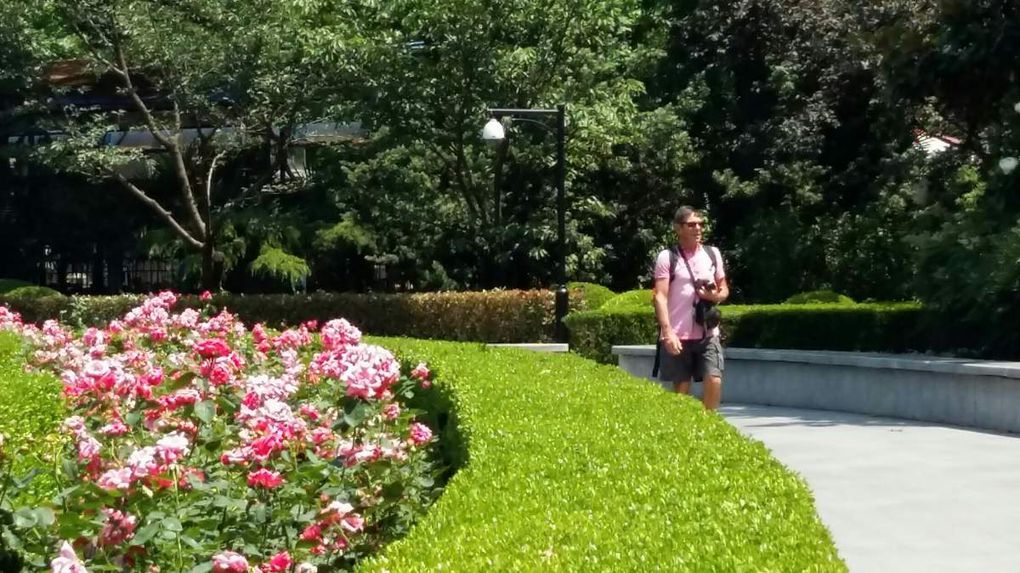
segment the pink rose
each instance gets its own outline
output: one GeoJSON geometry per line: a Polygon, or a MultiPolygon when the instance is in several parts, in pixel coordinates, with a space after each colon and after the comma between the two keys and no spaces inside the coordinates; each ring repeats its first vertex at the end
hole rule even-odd
{"type": "Polygon", "coordinates": [[[419,362],[417,366],[414,367],[414,370],[411,370],[411,377],[421,380],[421,387],[427,388],[433,384],[429,381],[428,376],[431,372],[429,372],[427,367],[424,362],[419,362]]]}
{"type": "Polygon", "coordinates": [[[416,422],[411,424],[410,429],[410,439],[414,445],[419,446],[432,440],[432,432],[428,427],[422,424],[416,422]]]}
{"type": "Polygon", "coordinates": [[[100,443],[93,437],[86,432],[82,432],[79,436],[79,440],[77,444],[79,457],[79,461],[91,460],[99,456],[101,448],[100,443]]]}
{"type": "Polygon", "coordinates": [[[246,463],[250,454],[243,448],[237,448],[223,453],[220,458],[221,463],[224,465],[233,465],[246,463]]]}
{"type": "Polygon", "coordinates": [[[387,420],[393,421],[399,417],[401,410],[399,404],[395,403],[391,403],[386,406],[383,411],[383,417],[387,420]]]}
{"type": "Polygon", "coordinates": [[[210,291],[206,290],[201,293],[199,297],[201,301],[208,301],[212,299],[212,294],[210,291]]]}
{"type": "Polygon", "coordinates": [[[187,456],[190,450],[190,440],[185,436],[176,432],[165,436],[156,442],[155,455],[163,464],[172,464],[184,457],[187,456]]]}
{"type": "Polygon", "coordinates": [[[107,436],[120,436],[128,433],[129,429],[121,420],[114,420],[100,429],[100,433],[107,436]]]}
{"type": "Polygon", "coordinates": [[[102,474],[96,483],[101,488],[107,490],[126,490],[130,487],[132,478],[132,472],[130,468],[110,469],[102,474]]]}
{"type": "Polygon", "coordinates": [[[348,532],[355,533],[363,530],[364,524],[363,518],[355,514],[351,514],[343,518],[341,522],[341,528],[348,532]]]}
{"type": "Polygon", "coordinates": [[[231,351],[229,345],[223,340],[219,338],[209,338],[201,341],[195,344],[193,348],[195,352],[204,358],[214,358],[228,355],[231,351]]]}
{"type": "Polygon", "coordinates": [[[299,538],[304,541],[321,541],[323,537],[322,529],[319,524],[311,524],[304,529],[300,535],[299,538]]]}
{"type": "Polygon", "coordinates": [[[213,565],[213,571],[216,573],[246,573],[248,568],[248,563],[244,556],[232,551],[224,551],[212,557],[213,565]]]}
{"type": "Polygon", "coordinates": [[[106,518],[103,529],[100,534],[99,540],[99,544],[103,546],[112,546],[119,545],[129,539],[133,536],[137,523],[137,517],[126,514],[118,510],[103,507],[102,512],[106,518]]]}
{"type": "Polygon", "coordinates": [[[292,564],[292,559],[287,551],[282,551],[273,556],[268,563],[268,571],[275,573],[282,573],[288,570],[292,564]]]}
{"type": "Polygon", "coordinates": [[[254,488],[273,489],[282,485],[284,481],[279,472],[276,472],[263,468],[248,474],[248,485],[254,488]]]}
{"type": "Polygon", "coordinates": [[[341,349],[350,346],[358,345],[361,340],[361,331],[352,325],[346,319],[335,319],[327,322],[322,328],[320,335],[323,345],[328,350],[332,350],[341,349]]]}
{"type": "Polygon", "coordinates": [[[61,545],[58,556],[51,561],[51,569],[52,573],[88,573],[83,563],[79,560],[70,543],[64,541],[61,545]]]}

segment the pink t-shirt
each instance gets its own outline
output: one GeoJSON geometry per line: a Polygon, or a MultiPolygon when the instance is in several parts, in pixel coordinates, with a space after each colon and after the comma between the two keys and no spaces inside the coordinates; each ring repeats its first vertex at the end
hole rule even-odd
{"type": "MultiPolygon", "coordinates": [[[[702,338],[704,329],[694,321],[694,302],[696,298],[694,284],[682,258],[678,258],[674,270],[674,276],[668,292],[668,303],[669,321],[674,331],[681,340],[693,340],[702,338]]],[[[718,281],[726,276],[721,255],[716,247],[707,247],[713,249],[718,266],[714,266],[712,258],[705,247],[699,246],[695,252],[684,252],[693,273],[697,279],[712,280],[718,281]]],[[[670,253],[668,249],[659,253],[654,269],[654,280],[669,278],[670,253]]],[[[711,334],[718,335],[720,330],[716,327],[711,334]]]]}

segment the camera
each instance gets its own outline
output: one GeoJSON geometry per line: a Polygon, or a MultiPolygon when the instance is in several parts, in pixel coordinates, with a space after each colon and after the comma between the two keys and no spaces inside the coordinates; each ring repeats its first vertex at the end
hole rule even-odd
{"type": "Polygon", "coordinates": [[[710,292],[715,290],[716,286],[715,281],[702,279],[695,280],[695,285],[696,289],[703,289],[710,292]]]}

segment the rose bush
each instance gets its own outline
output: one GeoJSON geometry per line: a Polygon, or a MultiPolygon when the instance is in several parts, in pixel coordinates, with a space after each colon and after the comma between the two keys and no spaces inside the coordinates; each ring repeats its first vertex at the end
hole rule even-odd
{"type": "Polygon", "coordinates": [[[23,324],[16,314],[0,306],[0,329],[16,330],[30,342],[32,365],[60,376],[70,416],[62,424],[68,440],[53,459],[60,490],[51,508],[21,508],[3,536],[31,565],[59,572],[117,570],[246,572],[329,571],[347,567],[403,531],[435,496],[432,478],[436,469],[428,451],[433,432],[399,401],[430,384],[428,368],[422,363],[402,374],[399,362],[384,348],[363,343],[358,329],[341,319],[276,332],[257,324],[249,330],[226,310],[214,315],[190,309],[174,313],[175,294],[162,292],[102,329],[92,328],[76,333],[51,320],[38,327],[23,324]]]}

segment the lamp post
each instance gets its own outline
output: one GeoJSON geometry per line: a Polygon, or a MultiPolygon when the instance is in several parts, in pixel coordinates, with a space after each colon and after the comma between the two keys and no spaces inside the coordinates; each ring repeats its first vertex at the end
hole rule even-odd
{"type": "Polygon", "coordinates": [[[494,145],[501,145],[506,136],[501,119],[508,118],[512,121],[522,121],[535,124],[555,134],[557,149],[556,169],[557,209],[557,287],[555,293],[555,336],[558,342],[567,342],[567,333],[564,320],[569,308],[568,292],[566,285],[566,245],[565,232],[566,209],[565,186],[566,169],[565,146],[565,104],[560,104],[554,109],[488,108],[490,119],[482,130],[482,139],[494,145]],[[533,118],[550,118],[554,119],[555,127],[533,118]]]}

